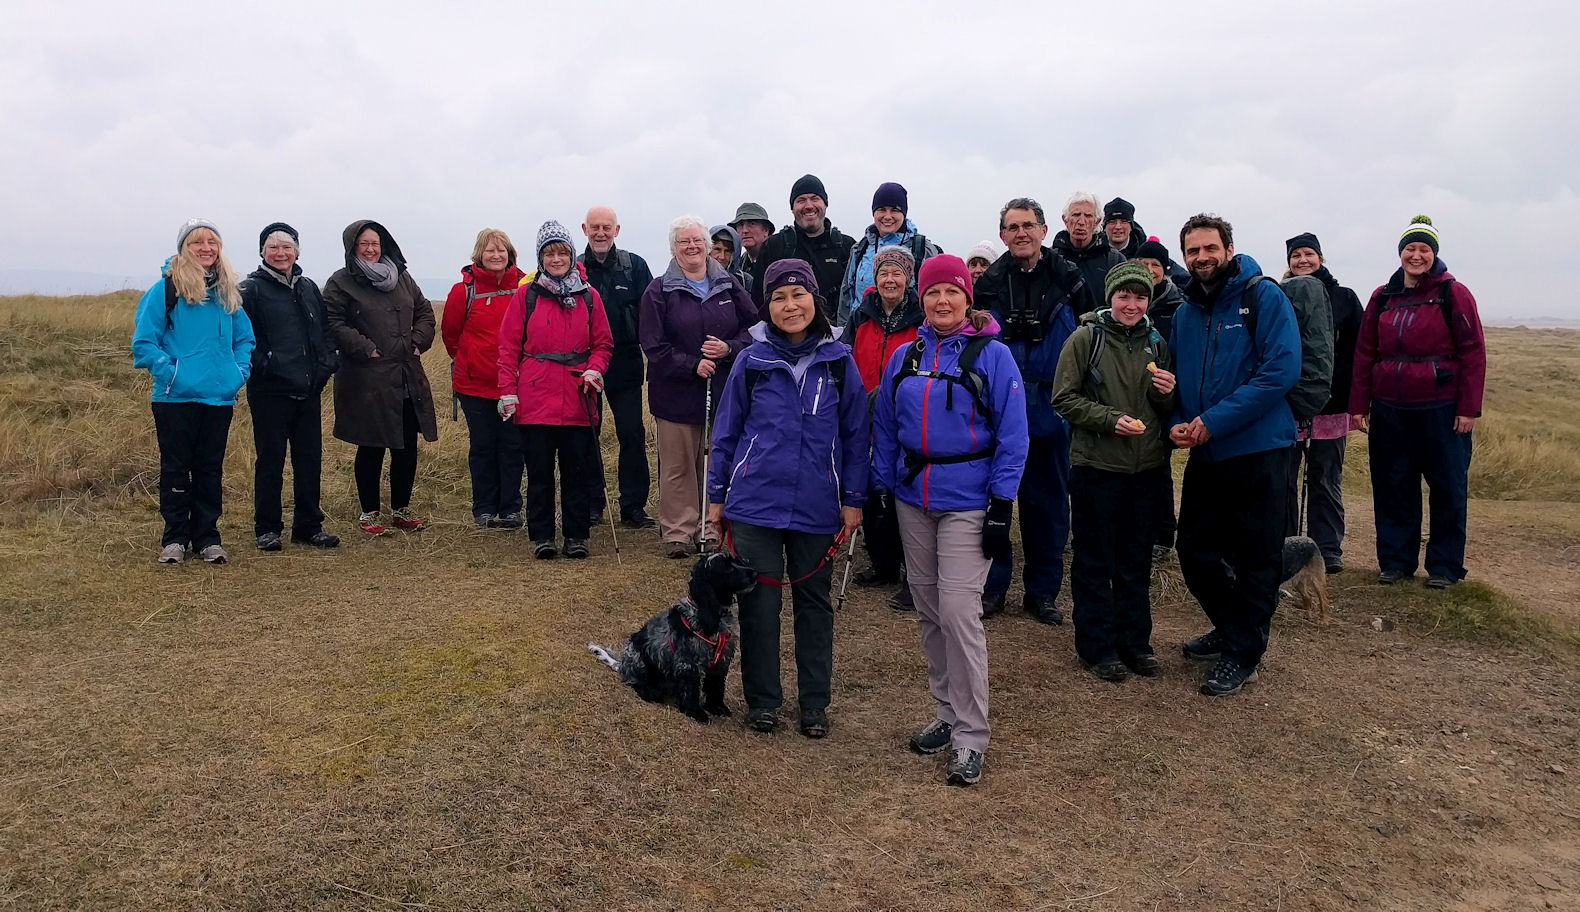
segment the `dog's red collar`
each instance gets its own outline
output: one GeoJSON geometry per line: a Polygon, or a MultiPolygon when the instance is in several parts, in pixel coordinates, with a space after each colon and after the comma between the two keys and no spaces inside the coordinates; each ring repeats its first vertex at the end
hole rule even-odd
{"type": "MultiPolygon", "coordinates": [[[[713,647],[713,656],[707,669],[711,670],[717,666],[724,656],[726,649],[731,638],[727,630],[722,629],[712,638],[705,635],[692,626],[685,613],[681,612],[680,616],[683,624],[689,632],[709,645],[713,647]]],[[[684,602],[690,604],[689,597],[684,602]]],[[[671,641],[672,651],[675,647],[671,641]]]]}

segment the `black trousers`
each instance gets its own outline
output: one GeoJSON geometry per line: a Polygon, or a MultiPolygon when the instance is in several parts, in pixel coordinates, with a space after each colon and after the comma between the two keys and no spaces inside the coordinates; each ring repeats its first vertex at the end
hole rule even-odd
{"type": "MultiPolygon", "coordinates": [[[[1016,504],[1023,554],[1023,581],[1025,594],[1055,598],[1063,587],[1064,561],[1070,522],[1069,479],[1071,444],[1068,426],[1060,420],[1056,433],[1047,437],[1031,437],[1016,504]]],[[[1009,588],[1013,574],[1014,556],[1013,549],[1008,560],[994,560],[984,590],[985,594],[1002,595],[1009,588]]]]}
{"type": "Polygon", "coordinates": [[[307,538],[322,530],[324,515],[320,508],[322,451],[321,400],[315,395],[300,399],[284,396],[248,396],[256,455],[254,479],[254,536],[283,533],[282,499],[283,473],[288,448],[293,472],[293,520],[291,533],[293,537],[307,538]]]}
{"type": "Polygon", "coordinates": [[[218,406],[195,403],[171,403],[153,402],[152,409],[160,458],[160,512],[165,524],[160,546],[180,543],[196,551],[221,542],[217,524],[222,511],[223,463],[234,406],[218,406]]]}
{"type": "MultiPolygon", "coordinates": [[[[416,473],[419,424],[412,399],[408,398],[404,402],[402,437],[402,447],[390,450],[390,488],[392,509],[401,510],[409,507],[416,473]]],[[[354,474],[361,510],[366,513],[380,511],[380,481],[386,449],[381,447],[359,446],[354,461],[354,474]]]]}
{"type": "Polygon", "coordinates": [[[1156,479],[1157,489],[1155,500],[1157,508],[1154,543],[1159,546],[1170,548],[1174,546],[1177,528],[1172,468],[1172,456],[1173,450],[1169,450],[1169,461],[1156,479]]]}
{"type": "Polygon", "coordinates": [[[863,509],[862,537],[873,569],[887,576],[897,576],[902,569],[904,556],[898,521],[897,509],[891,496],[888,510],[880,509],[874,488],[870,488],[863,509]]]}
{"type": "MultiPolygon", "coordinates": [[[[830,594],[834,561],[829,561],[804,581],[791,585],[799,706],[802,710],[827,708],[830,702],[833,653],[834,614],[830,594]]],[[[740,649],[743,692],[749,709],[777,709],[784,703],[780,678],[780,641],[783,587],[759,583],[752,591],[740,597],[740,649]]],[[[776,529],[742,523],[731,523],[730,531],[736,553],[754,566],[759,574],[778,579],[795,579],[811,572],[827,553],[835,536],[776,529]]]]}
{"type": "MultiPolygon", "coordinates": [[[[647,441],[642,408],[642,386],[606,390],[602,396],[613,416],[618,447],[617,478],[619,496],[618,509],[622,516],[647,505],[651,489],[651,478],[647,452],[647,441]]],[[[591,505],[602,505],[606,485],[601,446],[594,446],[594,452],[598,462],[590,492],[591,505]]]]}
{"type": "Polygon", "coordinates": [[[1247,665],[1256,665],[1266,649],[1280,581],[1286,505],[1289,448],[1280,448],[1216,461],[1206,458],[1202,450],[1190,450],[1182,486],[1177,549],[1185,584],[1224,639],[1223,655],[1247,665]]]}
{"type": "Polygon", "coordinates": [[[1424,564],[1428,574],[1453,580],[1464,579],[1468,499],[1468,472],[1472,451],[1472,435],[1454,432],[1455,404],[1413,409],[1398,408],[1374,401],[1371,413],[1369,456],[1372,478],[1378,563],[1380,569],[1413,573],[1420,564],[1422,531],[1421,482],[1426,481],[1430,514],[1424,564]]]}
{"type": "Polygon", "coordinates": [[[1317,544],[1326,561],[1341,560],[1345,521],[1342,494],[1342,476],[1346,445],[1346,438],[1323,440],[1312,439],[1295,444],[1291,451],[1288,480],[1286,536],[1302,535],[1302,519],[1305,519],[1305,531],[1317,544]],[[1303,477],[1305,486],[1305,517],[1301,516],[1301,487],[1303,477]]]}
{"type": "Polygon", "coordinates": [[[497,400],[465,394],[456,394],[461,410],[465,414],[469,438],[468,463],[472,494],[472,513],[475,519],[486,515],[501,516],[522,511],[522,485],[524,466],[521,436],[513,422],[501,420],[497,410],[497,400]]]}
{"type": "Polygon", "coordinates": [[[1153,652],[1150,642],[1152,627],[1150,598],[1151,550],[1156,539],[1157,501],[1162,484],[1157,476],[1168,473],[1167,466],[1139,473],[1120,473],[1078,465],[1072,467],[1070,477],[1072,532],[1071,588],[1075,647],[1079,658],[1088,663],[1153,652]]]}
{"type": "Polygon", "coordinates": [[[518,425],[527,472],[527,530],[532,541],[554,540],[556,462],[559,474],[561,530],[565,539],[585,540],[589,537],[590,508],[588,496],[591,485],[590,475],[597,470],[595,430],[587,426],[541,425],[518,425]]]}

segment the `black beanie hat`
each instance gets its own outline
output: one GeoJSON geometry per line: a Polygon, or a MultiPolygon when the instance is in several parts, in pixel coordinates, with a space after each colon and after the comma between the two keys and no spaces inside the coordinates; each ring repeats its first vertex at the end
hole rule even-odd
{"type": "Polygon", "coordinates": [[[823,200],[826,206],[828,201],[828,197],[823,183],[817,176],[807,173],[793,183],[790,193],[790,203],[793,207],[796,197],[809,193],[815,194],[823,200]]]}
{"type": "Polygon", "coordinates": [[[1135,206],[1122,198],[1116,198],[1107,203],[1103,210],[1103,221],[1105,222],[1116,219],[1130,222],[1134,222],[1135,206]]]}
{"type": "Polygon", "coordinates": [[[263,248],[269,235],[277,231],[283,232],[289,235],[300,250],[299,233],[291,226],[283,222],[275,222],[268,225],[259,233],[259,255],[263,256],[263,248]]]}
{"type": "Polygon", "coordinates": [[[1322,252],[1319,240],[1315,234],[1308,232],[1304,232],[1286,240],[1286,262],[1295,250],[1303,247],[1312,249],[1321,257],[1322,252]]]}
{"type": "Polygon", "coordinates": [[[1153,259],[1166,266],[1171,262],[1166,246],[1156,239],[1151,239],[1140,245],[1134,259],[1153,259]]]}

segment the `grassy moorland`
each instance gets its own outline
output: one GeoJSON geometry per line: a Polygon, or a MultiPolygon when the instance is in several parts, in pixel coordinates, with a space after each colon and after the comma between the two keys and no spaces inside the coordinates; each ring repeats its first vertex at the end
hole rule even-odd
{"type": "MultiPolygon", "coordinates": [[[[1045,628],[1014,612],[989,623],[995,730],[983,784],[970,791],[943,788],[940,763],[904,752],[904,736],[931,713],[913,621],[860,590],[838,620],[833,734],[824,741],[752,734],[732,721],[698,727],[671,709],[642,704],[584,652],[586,641],[614,642],[681,591],[684,566],[659,558],[656,537],[622,531],[618,563],[607,526],[595,534],[590,562],[532,562],[521,537],[469,528],[463,426],[442,421],[440,442],[423,448],[416,504],[437,521],[421,534],[355,541],[349,446],[326,442],[325,507],[343,548],[262,555],[249,547],[252,456],[245,407],[238,408],[226,470],[228,567],[156,567],[155,453],[145,377],[131,370],[126,346],[135,294],[85,298],[0,298],[0,813],[0,906],[24,909],[807,909],[1355,909],[1487,910],[1580,904],[1580,769],[1576,769],[1580,577],[1580,425],[1568,393],[1580,375],[1580,333],[1494,329],[1488,402],[1472,468],[1471,581],[1444,594],[1371,586],[1369,505],[1363,439],[1351,450],[1349,571],[1331,578],[1335,621],[1319,627],[1293,606],[1279,613],[1262,680],[1235,699],[1211,702],[1193,693],[1199,673],[1170,648],[1202,624],[1170,562],[1156,573],[1156,642],[1167,666],[1163,678],[1105,686],[1077,669],[1067,628],[1045,628]]],[[[441,401],[447,390],[447,360],[436,351],[426,361],[441,401]]]]}

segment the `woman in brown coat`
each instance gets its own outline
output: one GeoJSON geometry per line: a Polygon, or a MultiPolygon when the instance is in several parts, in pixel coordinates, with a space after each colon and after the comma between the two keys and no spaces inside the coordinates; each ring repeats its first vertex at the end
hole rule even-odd
{"type": "Polygon", "coordinates": [[[406,532],[421,529],[426,522],[409,509],[416,468],[418,431],[430,442],[437,440],[437,424],[430,387],[421,363],[421,355],[432,346],[435,336],[435,316],[431,305],[409,273],[398,245],[383,226],[371,220],[358,220],[343,230],[346,265],[332,275],[322,290],[327,320],[343,361],[334,383],[335,437],[358,447],[353,468],[361,507],[360,528],[369,535],[380,535],[388,531],[380,510],[380,478],[386,449],[390,452],[390,483],[393,526],[406,532]]]}

